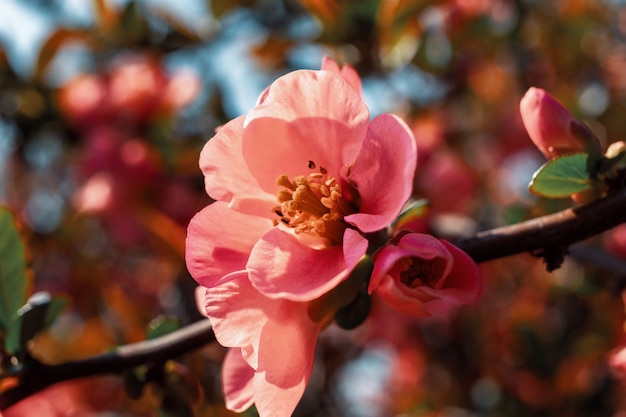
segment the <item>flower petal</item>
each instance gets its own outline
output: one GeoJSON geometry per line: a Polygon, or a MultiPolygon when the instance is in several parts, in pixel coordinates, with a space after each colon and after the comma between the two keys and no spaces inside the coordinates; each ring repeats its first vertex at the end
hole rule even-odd
{"type": "Polygon", "coordinates": [[[279,309],[275,311],[276,315],[263,328],[259,350],[258,368],[254,379],[255,403],[260,416],[285,417],[291,416],[302,396],[310,376],[314,361],[316,344],[320,328],[308,318],[307,304],[284,301],[279,309]]]}
{"type": "Polygon", "coordinates": [[[377,231],[391,224],[398,215],[411,194],[413,185],[413,177],[417,162],[417,152],[415,138],[404,122],[395,116],[387,114],[383,114],[376,117],[370,124],[363,146],[349,175],[349,180],[356,185],[361,198],[361,207],[358,213],[346,216],[345,220],[367,233],[377,231]]]}
{"type": "Polygon", "coordinates": [[[418,298],[411,296],[400,290],[396,280],[389,275],[384,275],[376,289],[376,294],[392,307],[397,310],[409,315],[419,317],[428,317],[432,315],[423,302],[418,298]]]}
{"type": "Polygon", "coordinates": [[[446,280],[445,287],[441,290],[440,295],[441,299],[458,304],[466,304],[475,301],[480,295],[482,288],[483,280],[477,265],[466,253],[452,244],[446,241],[440,241],[446,247],[453,257],[452,268],[446,280]]]}
{"type": "Polygon", "coordinates": [[[226,405],[227,409],[237,412],[242,412],[248,409],[254,403],[254,386],[253,381],[255,372],[242,357],[241,349],[237,348],[233,348],[228,350],[224,359],[222,367],[222,382],[226,405]]]}
{"type": "Polygon", "coordinates": [[[257,289],[266,296],[273,298],[283,298],[295,301],[310,301],[324,294],[346,279],[358,261],[365,253],[367,249],[367,240],[357,232],[351,229],[347,229],[344,234],[344,246],[337,246],[325,249],[315,249],[302,245],[296,236],[276,228],[266,233],[253,248],[246,268],[250,274],[250,280],[257,289]]]}
{"type": "Polygon", "coordinates": [[[276,199],[273,193],[269,194],[262,191],[254,178],[250,173],[242,154],[243,125],[245,117],[241,116],[229,122],[218,130],[215,136],[206,143],[200,155],[200,167],[205,177],[205,188],[208,194],[214,199],[228,203],[230,208],[246,213],[269,217],[273,217],[272,207],[276,206],[276,199]]]}
{"type": "Polygon", "coordinates": [[[188,270],[197,282],[206,287],[211,287],[223,276],[232,272],[244,269],[250,252],[257,240],[266,232],[274,226],[269,219],[243,214],[228,208],[226,203],[218,201],[206,207],[193,217],[188,227],[186,243],[186,261],[188,270]]]}
{"type": "Polygon", "coordinates": [[[276,193],[275,179],[283,173],[291,177],[310,173],[309,161],[313,161],[317,167],[324,167],[330,175],[339,176],[342,167],[353,163],[361,147],[369,121],[369,112],[363,101],[350,85],[339,76],[328,71],[316,71],[300,70],[287,74],[274,82],[260,104],[251,110],[245,121],[243,140],[243,156],[252,175],[266,193],[276,193]]]}
{"type": "Polygon", "coordinates": [[[213,327],[218,342],[222,345],[228,347],[241,347],[242,355],[248,364],[253,368],[257,368],[258,348],[262,329],[269,320],[269,316],[275,316],[274,311],[278,309],[282,300],[272,300],[259,293],[251,284],[246,271],[239,271],[223,277],[216,286],[207,289],[205,300],[205,309],[213,327]]]}
{"type": "Polygon", "coordinates": [[[386,245],[380,249],[376,255],[374,266],[368,288],[368,293],[372,294],[392,270],[399,260],[405,257],[411,256],[411,252],[393,245],[386,245]]]}
{"type": "MultiPolygon", "coordinates": [[[[252,369],[257,369],[253,384],[255,402],[261,416],[290,416],[299,401],[309,378],[313,363],[315,346],[321,325],[313,322],[308,315],[308,304],[281,299],[271,299],[264,296],[254,289],[247,278],[245,270],[225,276],[218,285],[206,291],[206,310],[219,343],[229,347],[241,347],[241,356],[252,369]]],[[[235,362],[227,365],[233,367],[224,371],[229,373],[229,380],[225,380],[225,393],[232,392],[232,399],[226,398],[235,406],[244,407],[249,401],[248,385],[245,379],[251,372],[240,363],[235,362]]]]}
{"type": "Polygon", "coordinates": [[[340,75],[344,80],[346,80],[359,95],[362,96],[362,83],[360,78],[358,74],[354,69],[354,68],[348,65],[344,65],[341,69],[339,66],[334,60],[327,56],[324,56],[322,62],[321,69],[324,70],[333,72],[340,75]]]}

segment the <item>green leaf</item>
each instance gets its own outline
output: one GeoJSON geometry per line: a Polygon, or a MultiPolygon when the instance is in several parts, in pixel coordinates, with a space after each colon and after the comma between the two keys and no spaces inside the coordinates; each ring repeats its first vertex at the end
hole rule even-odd
{"type": "Polygon", "coordinates": [[[32,276],[26,262],[26,249],[14,220],[14,216],[7,207],[0,206],[0,329],[7,331],[11,325],[12,318],[15,316],[18,310],[26,301],[32,286],[32,276]]]}
{"type": "Polygon", "coordinates": [[[588,154],[584,153],[576,153],[558,157],[549,161],[536,171],[528,187],[532,193],[549,198],[564,198],[568,197],[572,194],[584,191],[590,189],[592,182],[587,167],[588,154]]]}
{"type": "Polygon", "coordinates": [[[9,352],[17,354],[26,352],[28,342],[34,338],[37,333],[48,328],[67,305],[69,301],[64,297],[58,296],[52,297],[48,292],[39,292],[34,294],[28,299],[27,303],[18,310],[16,315],[12,321],[7,333],[6,347],[9,352]]]}
{"type": "Polygon", "coordinates": [[[159,316],[152,320],[148,327],[146,338],[149,339],[153,339],[170,333],[177,330],[181,327],[181,323],[179,319],[175,317],[159,316]]]}

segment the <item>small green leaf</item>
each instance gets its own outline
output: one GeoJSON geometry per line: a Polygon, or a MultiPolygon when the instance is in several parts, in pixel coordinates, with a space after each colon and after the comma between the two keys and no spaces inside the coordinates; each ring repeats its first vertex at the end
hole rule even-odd
{"type": "Polygon", "coordinates": [[[14,217],[8,208],[0,205],[0,329],[7,331],[18,309],[26,302],[32,283],[32,276],[28,268],[26,260],[26,249],[15,223],[14,217]]]}
{"type": "Polygon", "coordinates": [[[591,188],[592,181],[588,172],[587,167],[588,154],[584,153],[576,153],[557,157],[549,161],[536,171],[528,187],[532,193],[549,198],[564,198],[568,197],[572,194],[584,191],[591,188]]]}
{"type": "Polygon", "coordinates": [[[152,320],[148,327],[146,338],[149,339],[153,339],[170,333],[177,330],[181,327],[181,323],[179,319],[175,317],[159,316],[152,320]]]}

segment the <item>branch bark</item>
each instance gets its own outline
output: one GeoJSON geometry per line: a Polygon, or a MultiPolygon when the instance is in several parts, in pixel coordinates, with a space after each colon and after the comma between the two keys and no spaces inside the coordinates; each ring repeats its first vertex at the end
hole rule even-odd
{"type": "Polygon", "coordinates": [[[132,344],[121,346],[108,353],[82,360],[67,362],[55,365],[37,364],[26,372],[25,379],[17,387],[0,394],[0,410],[3,410],[23,399],[44,389],[52,384],[73,379],[103,374],[120,372],[143,364],[163,362],[194,350],[216,340],[208,319],[205,319],[188,325],[181,329],[161,337],[132,344]]]}
{"type": "Polygon", "coordinates": [[[556,248],[565,248],[570,245],[606,231],[626,221],[626,189],[622,189],[605,198],[580,206],[571,208],[516,224],[480,232],[476,236],[453,242],[460,248],[470,255],[477,263],[505,257],[521,253],[556,248]]]}
{"type": "MultiPolygon", "coordinates": [[[[570,245],[610,229],[626,221],[626,188],[605,198],[586,205],[568,209],[517,224],[498,228],[478,233],[475,237],[460,240],[454,243],[466,252],[478,263],[521,253],[554,248],[565,248],[570,245]]],[[[5,409],[23,399],[55,383],[77,378],[117,372],[144,364],[164,361],[194,350],[214,341],[215,337],[207,320],[203,320],[160,338],[119,347],[112,352],[83,360],[51,365],[39,364],[35,369],[30,371],[22,384],[0,395],[0,410],[5,409]]]]}

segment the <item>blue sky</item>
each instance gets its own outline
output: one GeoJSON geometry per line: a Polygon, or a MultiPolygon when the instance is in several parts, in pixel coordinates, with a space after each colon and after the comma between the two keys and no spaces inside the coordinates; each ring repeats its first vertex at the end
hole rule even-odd
{"type": "MultiPolygon", "coordinates": [[[[94,21],[93,0],[63,0],[62,5],[62,13],[54,14],[45,7],[35,5],[23,0],[0,0],[0,42],[6,50],[11,64],[20,75],[28,77],[33,71],[34,63],[43,43],[57,25],[85,26],[90,24],[94,21]]],[[[161,0],[146,0],[142,2],[151,7],[166,10],[192,28],[198,28],[206,24],[206,20],[211,18],[210,14],[206,7],[206,2],[195,0],[179,0],[175,1],[161,0]]],[[[123,7],[128,0],[108,0],[109,4],[115,7],[123,7]]]]}

